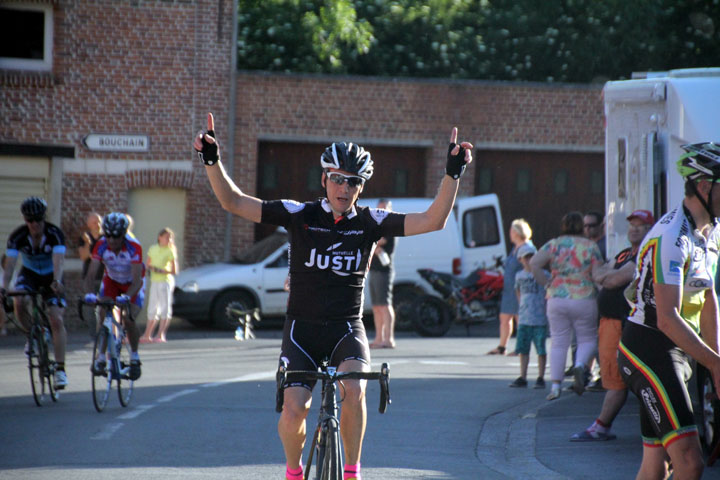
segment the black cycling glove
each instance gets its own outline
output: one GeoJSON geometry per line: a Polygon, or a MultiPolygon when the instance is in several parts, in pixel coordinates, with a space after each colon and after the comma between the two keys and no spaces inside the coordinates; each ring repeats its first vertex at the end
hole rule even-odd
{"type": "Polygon", "coordinates": [[[465,155],[465,148],[460,145],[457,146],[461,147],[456,155],[452,155],[452,151],[457,144],[450,142],[448,150],[446,168],[446,174],[450,176],[454,179],[458,179],[464,172],[466,168],[465,155]]]}
{"type": "Polygon", "coordinates": [[[211,143],[207,142],[204,134],[201,139],[202,141],[202,150],[197,152],[200,160],[206,165],[211,166],[216,164],[220,159],[217,140],[215,136],[214,130],[209,130],[205,133],[215,139],[215,143],[211,143]]]}

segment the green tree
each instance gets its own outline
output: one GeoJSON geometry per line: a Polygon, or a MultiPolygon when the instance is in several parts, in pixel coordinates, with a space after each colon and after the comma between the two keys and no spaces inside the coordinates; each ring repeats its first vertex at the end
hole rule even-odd
{"type": "Polygon", "coordinates": [[[240,0],[238,59],[239,68],[248,69],[423,77],[444,77],[552,82],[596,82],[627,77],[634,71],[706,66],[716,63],[720,34],[716,24],[720,18],[720,0],[603,0],[425,0],[240,0]]]}

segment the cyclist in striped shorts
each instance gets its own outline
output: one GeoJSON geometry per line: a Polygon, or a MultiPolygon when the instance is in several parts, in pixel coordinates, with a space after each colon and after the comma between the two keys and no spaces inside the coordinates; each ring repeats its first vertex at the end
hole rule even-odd
{"type": "Polygon", "coordinates": [[[683,145],[686,152],[677,163],[679,173],[685,180],[685,196],[682,203],[661,218],[648,233],[640,246],[634,280],[626,291],[632,308],[619,345],[618,364],[625,383],[641,402],[641,431],[643,442],[643,459],[637,479],[667,478],[670,460],[675,478],[690,479],[700,478],[705,467],[686,382],[691,378],[691,358],[702,364],[711,372],[716,390],[720,392],[720,357],[718,353],[718,303],[714,288],[714,280],[718,262],[720,198],[720,146],[711,142],[683,145]]]}

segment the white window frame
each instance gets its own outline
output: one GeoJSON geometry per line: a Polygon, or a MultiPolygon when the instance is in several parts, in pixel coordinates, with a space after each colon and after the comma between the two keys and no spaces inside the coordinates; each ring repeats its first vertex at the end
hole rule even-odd
{"type": "Polygon", "coordinates": [[[53,6],[50,4],[14,3],[3,4],[3,8],[15,10],[23,10],[40,11],[44,13],[44,37],[43,60],[29,59],[23,59],[4,57],[0,57],[0,69],[42,71],[51,71],[53,61],[53,36],[54,32],[53,11],[53,6]]]}

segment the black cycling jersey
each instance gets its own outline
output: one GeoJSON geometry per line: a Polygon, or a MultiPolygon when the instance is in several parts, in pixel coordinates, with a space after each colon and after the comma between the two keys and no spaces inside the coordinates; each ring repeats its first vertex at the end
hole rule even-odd
{"type": "Polygon", "coordinates": [[[335,220],[327,200],[323,199],[313,202],[300,203],[290,200],[263,201],[261,222],[284,226],[289,233],[290,249],[290,294],[287,313],[289,318],[311,323],[325,323],[360,319],[362,314],[364,283],[375,244],[382,236],[404,236],[404,214],[373,208],[355,206],[346,215],[335,220]]]}
{"type": "Polygon", "coordinates": [[[57,253],[64,254],[66,249],[64,235],[60,228],[53,224],[45,222],[42,239],[37,247],[33,246],[28,226],[22,225],[12,232],[7,241],[7,257],[16,258],[20,255],[22,255],[22,267],[42,276],[47,275],[53,272],[52,254],[57,253]]]}

